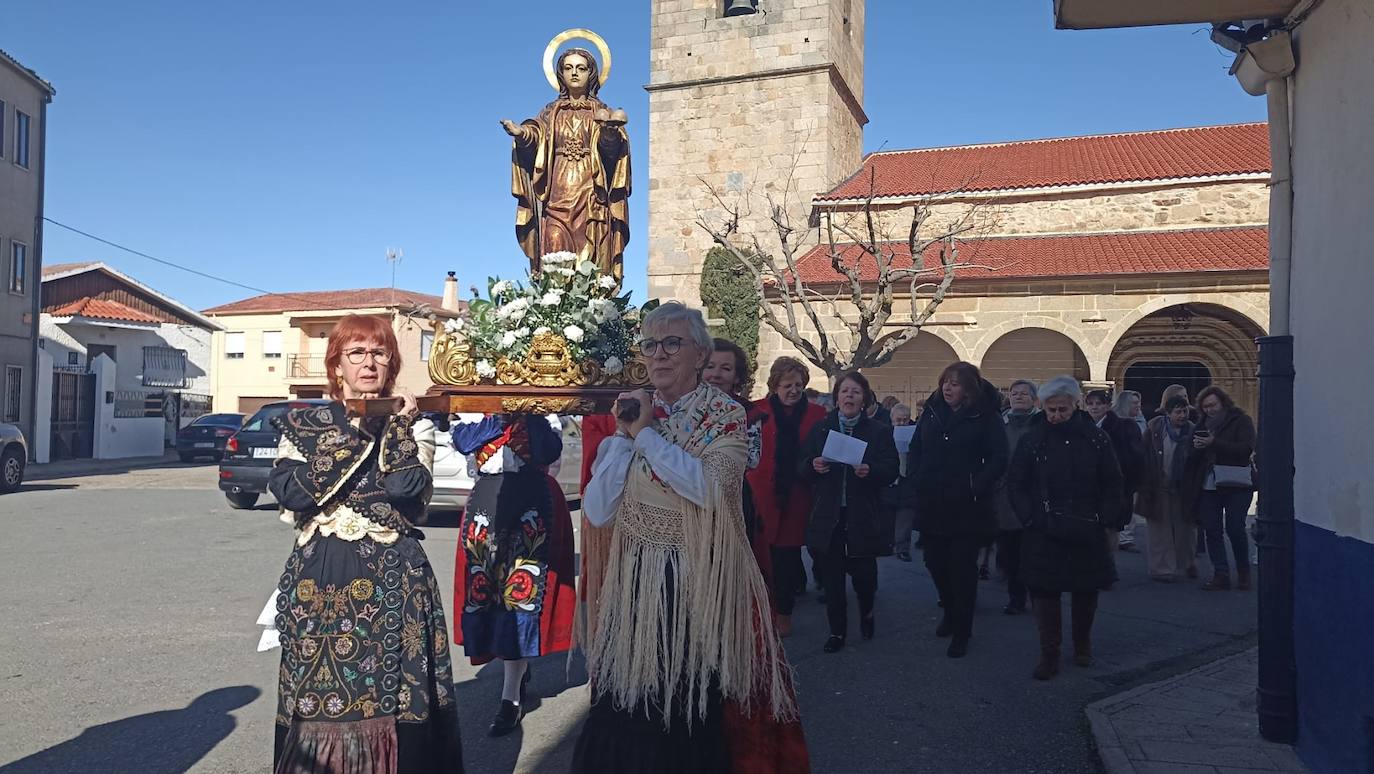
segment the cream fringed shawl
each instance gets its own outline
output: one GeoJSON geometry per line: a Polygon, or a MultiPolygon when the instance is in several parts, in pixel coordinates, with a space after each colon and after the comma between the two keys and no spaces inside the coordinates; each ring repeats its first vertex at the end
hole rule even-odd
{"type": "Polygon", "coordinates": [[[656,479],[647,461],[637,452],[632,459],[620,507],[612,523],[583,533],[586,562],[582,645],[586,651],[590,679],[594,692],[611,696],[617,708],[637,708],[645,702],[662,709],[666,724],[676,703],[695,708],[688,720],[705,716],[710,685],[716,684],[725,700],[737,703],[746,714],[762,709],[783,722],[797,718],[791,673],[771,621],[768,593],[746,536],[741,503],[742,482],[747,454],[747,423],[744,409],[723,392],[703,384],[668,419],[656,422],[654,430],[701,461],[707,486],[706,507],[699,507],[656,479]]]}

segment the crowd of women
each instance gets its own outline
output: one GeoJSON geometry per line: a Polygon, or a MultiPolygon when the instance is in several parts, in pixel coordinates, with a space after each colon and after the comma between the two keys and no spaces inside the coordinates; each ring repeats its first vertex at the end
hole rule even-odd
{"type": "Polygon", "coordinates": [[[561,455],[561,435],[542,417],[498,415],[449,424],[450,417],[421,418],[412,395],[394,386],[402,355],[386,320],[347,316],[330,335],[326,359],[334,404],[292,412],[276,423],[283,436],[270,487],[299,535],[278,586],[276,623],[281,643],[275,772],[462,772],[449,642],[460,644],[473,664],[501,660],[504,684],[489,735],[501,736],[520,726],[531,658],[581,647],[590,677],[590,708],[574,752],[574,772],[806,772],[808,756],[784,645],[808,582],[805,552],[826,606],[826,654],[847,648],[852,616],[862,640],[877,636],[878,558],[921,551],[944,613],[934,635],[949,638],[949,657],[969,653],[980,581],[992,545],[1008,588],[1007,614],[1034,611],[1042,646],[1032,676],[1049,680],[1060,670],[1061,595],[1070,594],[1073,663],[1092,664],[1091,631],[1100,592],[1115,582],[1117,535],[1138,513],[1146,522],[1149,575],[1161,582],[1196,576],[1195,543],[1200,522],[1213,569],[1209,591],[1233,587],[1225,542],[1231,541],[1237,589],[1251,583],[1244,522],[1252,494],[1253,423],[1219,387],[1202,390],[1197,414],[1180,388],[1167,391],[1158,416],[1145,422],[1136,396],[1089,392],[1067,375],[1038,385],[1019,379],[1004,394],[969,363],[950,364],[914,419],[906,405],[881,405],[861,372],[841,373],[827,396],[809,389],[810,370],[796,358],[780,357],[768,370],[766,397],[750,402],[752,365],[739,346],[710,336],[701,312],[670,302],[645,315],[639,347],[652,387],[621,394],[615,414],[585,418],[580,588],[573,590],[572,522],[561,490],[548,472],[561,455]],[[454,448],[468,456],[477,481],[461,524],[454,587],[458,617],[450,638],[436,579],[420,544],[437,428],[453,433],[454,448]],[[348,417],[343,399],[396,396],[400,410],[384,418],[348,417]],[[857,601],[857,616],[849,615],[849,585],[857,601]]]}

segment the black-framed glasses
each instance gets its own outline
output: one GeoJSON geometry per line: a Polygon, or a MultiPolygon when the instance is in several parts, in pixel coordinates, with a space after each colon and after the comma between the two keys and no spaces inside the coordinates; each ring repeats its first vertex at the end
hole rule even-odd
{"type": "Polygon", "coordinates": [[[642,339],[639,343],[639,350],[645,357],[654,357],[660,348],[666,356],[676,355],[681,349],[684,339],[679,336],[668,336],[661,340],[650,338],[642,339]]]}
{"type": "Polygon", "coordinates": [[[363,364],[369,355],[375,364],[380,365],[385,365],[389,363],[392,357],[391,353],[384,349],[376,348],[372,349],[360,348],[353,348],[344,351],[344,355],[351,364],[358,365],[363,364]]]}

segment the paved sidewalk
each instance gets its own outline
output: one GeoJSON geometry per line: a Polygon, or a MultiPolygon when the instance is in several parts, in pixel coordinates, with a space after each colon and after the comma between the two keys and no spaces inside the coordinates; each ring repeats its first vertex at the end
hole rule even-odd
{"type": "Polygon", "coordinates": [[[175,449],[170,449],[158,456],[137,457],[99,460],[91,459],[76,459],[62,460],[44,464],[31,464],[27,466],[24,477],[25,482],[43,481],[99,474],[123,472],[133,470],[157,467],[189,465],[181,462],[175,449]]]}
{"type": "Polygon", "coordinates": [[[1160,682],[1146,685],[1089,705],[1086,710],[1102,761],[1110,774],[1257,774],[1261,772],[1308,772],[1289,746],[1264,741],[1258,733],[1255,691],[1258,652],[1255,648],[1160,682]]]}

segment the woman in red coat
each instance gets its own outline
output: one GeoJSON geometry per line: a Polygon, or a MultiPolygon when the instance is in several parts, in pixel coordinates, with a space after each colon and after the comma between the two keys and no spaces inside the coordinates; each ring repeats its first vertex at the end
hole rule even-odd
{"type": "Polygon", "coordinates": [[[758,467],[746,473],[762,528],[762,539],[769,547],[773,578],[773,602],[779,634],[785,637],[791,633],[791,617],[798,588],[805,588],[806,576],[801,556],[811,504],[811,486],[800,476],[798,467],[803,442],[815,425],[825,419],[826,409],[807,400],[803,394],[810,377],[809,371],[801,361],[791,357],[781,357],[772,364],[767,381],[769,396],[754,403],[756,411],[769,417],[762,424],[762,448],[758,467]]]}

